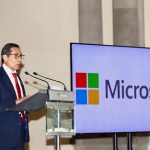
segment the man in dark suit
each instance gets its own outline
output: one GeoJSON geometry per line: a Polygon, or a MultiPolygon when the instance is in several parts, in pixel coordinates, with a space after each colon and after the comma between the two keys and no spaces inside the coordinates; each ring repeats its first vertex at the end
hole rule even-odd
{"type": "Polygon", "coordinates": [[[8,108],[17,104],[26,99],[25,96],[25,92],[23,84],[20,78],[16,73],[21,69],[23,56],[20,48],[19,45],[12,43],[7,43],[3,48],[1,52],[1,55],[2,65],[0,68],[0,150],[24,150],[24,144],[29,142],[28,120],[27,116],[27,112],[21,111],[23,112],[19,112],[7,111],[7,107],[8,108]],[[17,78],[14,78],[13,74],[15,74],[17,78]],[[19,91],[18,93],[18,89],[19,87],[19,91]],[[17,86],[18,83],[18,88],[17,86]]]}

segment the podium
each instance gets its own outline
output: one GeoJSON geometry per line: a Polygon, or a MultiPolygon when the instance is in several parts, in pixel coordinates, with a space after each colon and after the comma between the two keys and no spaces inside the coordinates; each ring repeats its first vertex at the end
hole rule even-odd
{"type": "Polygon", "coordinates": [[[35,94],[24,101],[18,104],[7,109],[9,111],[27,111],[31,112],[33,111],[37,111],[43,108],[46,108],[46,135],[49,136],[54,136],[54,149],[56,150],[60,150],[60,136],[68,136],[75,135],[74,123],[74,119],[75,97],[75,93],[71,91],[54,90],[48,89],[50,90],[39,90],[39,92],[35,93],[35,94]]]}
{"type": "Polygon", "coordinates": [[[56,150],[60,150],[60,136],[68,136],[75,135],[74,122],[74,111],[75,103],[74,105],[75,97],[75,92],[65,91],[49,90],[49,99],[46,103],[47,112],[46,113],[46,135],[49,136],[54,135],[54,144],[55,142],[54,149],[56,150]]]}

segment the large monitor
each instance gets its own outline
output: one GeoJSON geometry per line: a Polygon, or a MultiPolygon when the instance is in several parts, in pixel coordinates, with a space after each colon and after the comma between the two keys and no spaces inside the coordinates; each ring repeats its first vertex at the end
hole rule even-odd
{"type": "Polygon", "coordinates": [[[146,48],[128,47],[117,46],[84,44],[76,43],[71,43],[71,81],[72,89],[76,94],[75,121],[75,128],[77,133],[102,133],[125,132],[150,132],[150,65],[150,49],[146,48]]]}

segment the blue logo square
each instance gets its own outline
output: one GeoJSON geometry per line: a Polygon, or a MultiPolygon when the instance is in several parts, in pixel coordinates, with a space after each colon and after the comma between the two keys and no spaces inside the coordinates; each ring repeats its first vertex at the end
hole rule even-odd
{"type": "Polygon", "coordinates": [[[76,104],[87,104],[87,90],[82,90],[84,89],[80,90],[78,90],[80,89],[76,90],[76,104]]]}

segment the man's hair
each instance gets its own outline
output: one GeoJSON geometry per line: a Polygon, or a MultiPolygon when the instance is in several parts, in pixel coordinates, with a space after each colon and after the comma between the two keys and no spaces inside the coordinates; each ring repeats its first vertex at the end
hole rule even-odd
{"type": "Polygon", "coordinates": [[[20,48],[21,47],[17,44],[13,43],[8,43],[5,45],[4,46],[2,49],[1,54],[1,59],[2,65],[4,63],[3,56],[3,55],[7,55],[11,53],[11,48],[14,47],[20,48]]]}

